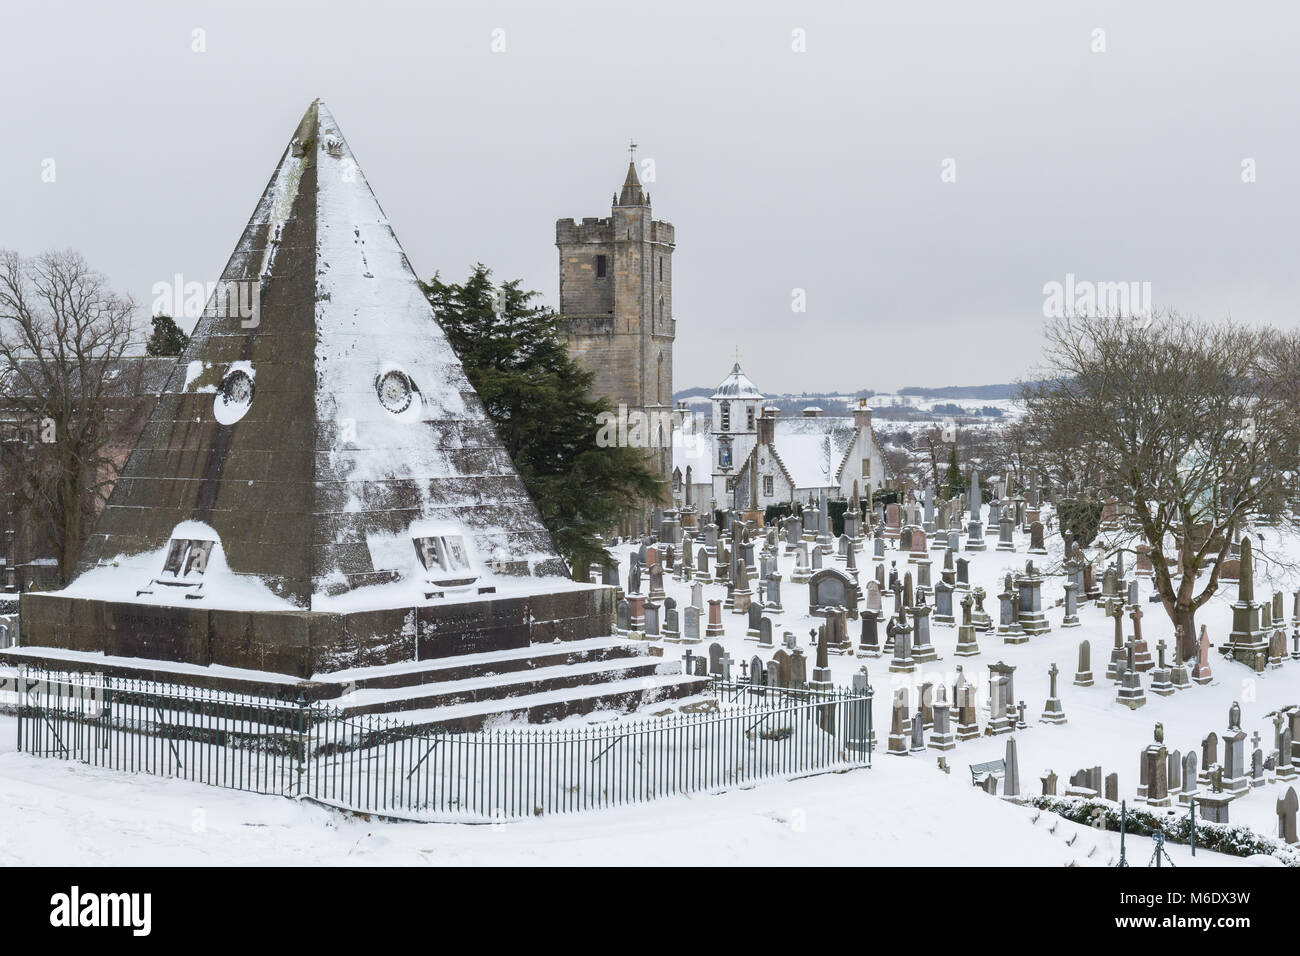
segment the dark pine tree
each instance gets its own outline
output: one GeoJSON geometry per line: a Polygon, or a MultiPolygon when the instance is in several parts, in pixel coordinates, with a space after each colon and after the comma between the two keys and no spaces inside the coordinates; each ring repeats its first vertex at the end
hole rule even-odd
{"type": "Polygon", "coordinates": [[[613,529],[624,512],[642,499],[658,497],[663,483],[649,470],[640,449],[597,445],[598,415],[611,410],[607,402],[591,394],[593,376],[570,358],[560,335],[558,312],[534,303],[539,293],[521,290],[519,279],[494,286],[491,270],[479,263],[463,284],[444,283],[437,274],[422,287],[470,379],[558,548],[582,580],[590,563],[606,560],[600,537],[613,529]]]}
{"type": "Polygon", "coordinates": [[[188,344],[189,336],[182,331],[171,317],[166,315],[157,315],[152,318],[153,331],[146,345],[147,354],[151,356],[179,356],[188,344]]]}
{"type": "Polygon", "coordinates": [[[956,446],[954,442],[950,450],[950,455],[945,477],[946,491],[946,497],[951,498],[966,491],[966,484],[963,473],[958,462],[956,446]]]}

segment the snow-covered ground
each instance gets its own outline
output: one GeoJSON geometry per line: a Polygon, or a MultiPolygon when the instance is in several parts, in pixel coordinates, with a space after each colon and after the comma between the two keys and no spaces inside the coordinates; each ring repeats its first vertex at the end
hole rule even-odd
{"type": "MultiPolygon", "coordinates": [[[[1009,803],[971,787],[968,765],[1003,757],[1007,737],[975,739],[948,753],[951,774],[937,771],[934,752],[901,758],[885,754],[891,689],[906,679],[913,708],[923,680],[952,682],[958,663],[982,689],[990,662],[1015,664],[1015,693],[1027,703],[1028,728],[1016,733],[1023,794],[1040,793],[1039,775],[1054,769],[1062,792],[1071,772],[1098,764],[1119,774],[1121,797],[1134,800],[1140,750],[1152,740],[1155,721],[1164,723],[1166,745],[1186,753],[1212,730],[1224,734],[1230,704],[1240,701],[1245,732],[1259,731],[1266,754],[1274,741],[1268,711],[1300,700],[1300,662],[1260,675],[1211,653],[1215,682],[1164,698],[1148,695],[1148,705],[1134,713],[1114,701],[1114,687],[1104,676],[1114,625],[1094,605],[1081,608],[1083,627],[1061,630],[1062,579],[1049,577],[1043,591],[1052,632],[1009,647],[993,634],[980,634],[981,656],[954,658],[956,628],[931,627],[940,660],[922,665],[914,675],[890,675],[887,660],[831,656],[835,683],[848,686],[855,671],[866,665],[876,692],[874,722],[879,744],[872,769],[819,776],[720,794],[671,798],[639,807],[536,819],[496,826],[437,825],[357,820],[326,809],[277,797],[242,794],[179,781],[127,775],[15,753],[15,719],[0,716],[0,862],[11,864],[74,863],[578,864],[618,859],[636,863],[852,863],[870,865],[1107,865],[1118,857],[1118,837],[1009,803]],[[1053,661],[1062,671],[1057,686],[1069,722],[1059,727],[1038,722],[1053,661]],[[1072,686],[1079,640],[1092,641],[1093,687],[1072,686]]],[[[775,632],[793,631],[812,658],[807,634],[820,620],[808,615],[808,587],[787,580],[792,558],[782,557],[784,606],[775,632]]],[[[1274,799],[1286,787],[1272,783],[1231,804],[1231,820],[1270,836],[1275,833],[1274,799]]],[[[1018,553],[971,553],[971,581],[995,595],[1006,571],[1023,570],[1027,541],[1017,534],[1018,553]]],[[[1216,644],[1226,639],[1235,587],[1226,587],[1199,615],[1216,644]]],[[[724,612],[725,646],[737,661],[770,654],[745,639],[746,617],[724,612]]],[[[1172,629],[1159,606],[1145,604],[1150,585],[1143,581],[1144,633],[1153,651],[1162,637],[1172,645],[1172,629]]],[[[1261,559],[1257,595],[1294,587],[1293,571],[1261,559]]],[[[1177,865],[1249,865],[1258,861],[1199,852],[1193,862],[1185,846],[1167,847],[1177,865]]],[[[1298,543],[1267,529],[1264,553],[1286,562],[1300,555],[1298,543]]],[[[1152,855],[1150,839],[1129,838],[1129,861],[1142,866],[1152,855]]],[[[1051,555],[1034,557],[1036,566],[1050,568],[1060,561],[1060,538],[1048,538],[1051,555]]],[[[689,602],[688,586],[666,579],[667,590],[683,606],[689,602]]],[[[938,580],[943,552],[933,551],[933,580],[938,580]]],[[[863,582],[872,574],[871,559],[858,562],[863,582]]],[[[906,570],[906,558],[891,550],[886,558],[906,570]]],[[[723,595],[721,586],[707,586],[706,597],[723,595]]],[[[684,648],[667,644],[666,655],[678,655],[684,648]]],[[[996,616],[996,597],[984,605],[996,616]]],[[[691,651],[707,653],[708,640],[691,651]]]]}
{"type": "MultiPolygon", "coordinates": [[[[604,865],[613,860],[642,865],[765,864],[804,865],[1104,865],[1118,857],[1119,837],[990,798],[968,787],[947,788],[924,761],[900,761],[886,772],[865,770],[826,775],[723,794],[670,799],[640,807],[481,826],[421,824],[361,820],[309,804],[141,775],[130,775],[14,753],[14,718],[0,716],[0,865],[604,865]]],[[[1248,862],[1200,851],[1193,862],[1186,848],[1168,847],[1177,865],[1248,862]]],[[[1129,859],[1144,863],[1151,853],[1150,840],[1129,838],[1129,859]]]]}

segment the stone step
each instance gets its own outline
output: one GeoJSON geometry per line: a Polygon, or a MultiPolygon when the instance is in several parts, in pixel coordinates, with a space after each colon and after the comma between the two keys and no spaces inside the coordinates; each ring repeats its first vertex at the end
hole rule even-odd
{"type": "Polygon", "coordinates": [[[348,715],[401,712],[451,707],[479,702],[499,701],[563,690],[578,690],[639,679],[645,680],[661,676],[680,675],[680,661],[665,662],[659,657],[637,656],[592,660],[574,663],[562,662],[553,665],[499,674],[487,673],[455,680],[438,680],[422,684],[391,687],[369,687],[348,692],[331,703],[348,715]]]}
{"type": "Polygon", "coordinates": [[[657,674],[645,677],[543,692],[505,699],[482,700],[448,706],[406,711],[401,714],[401,724],[460,732],[481,730],[490,723],[540,723],[598,711],[626,712],[661,701],[676,700],[708,692],[709,679],[678,674],[657,674]]]}
{"type": "MultiPolygon", "coordinates": [[[[359,668],[316,675],[316,680],[345,686],[349,691],[407,688],[426,684],[455,682],[555,667],[560,665],[607,661],[645,661],[661,649],[651,645],[609,637],[531,645],[523,648],[406,662],[375,667],[359,668]]],[[[662,658],[654,656],[656,662],[662,658]]]]}

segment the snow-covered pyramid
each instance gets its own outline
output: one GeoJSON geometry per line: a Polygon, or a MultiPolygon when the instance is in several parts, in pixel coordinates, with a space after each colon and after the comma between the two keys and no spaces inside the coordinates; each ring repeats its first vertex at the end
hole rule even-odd
{"type": "MultiPolygon", "coordinates": [[[[572,581],[419,285],[415,274],[329,110],[317,100],[302,117],[84,551],[78,576],[65,591],[24,606],[24,642],[199,662],[219,662],[309,674],[324,664],[351,666],[418,656],[417,627],[449,633],[448,615],[425,610],[458,607],[460,642],[473,650],[494,645],[464,636],[514,626],[516,644],[541,621],[563,618],[563,636],[601,633],[609,620],[580,623],[610,599],[572,581]],[[285,632],[271,641],[265,620],[219,621],[223,611],[372,617],[364,623],[276,626],[285,632]],[[132,608],[129,615],[50,605],[53,598],[132,608]],[[540,596],[567,597],[567,609],[549,613],[540,596]],[[476,602],[489,604],[494,624],[466,608],[476,602]],[[384,613],[422,608],[391,625],[384,613]],[[279,647],[296,642],[314,645],[308,653],[279,647]],[[524,602],[517,610],[501,611],[511,598],[524,602]]],[[[446,644],[424,654],[455,652],[446,644]]]]}

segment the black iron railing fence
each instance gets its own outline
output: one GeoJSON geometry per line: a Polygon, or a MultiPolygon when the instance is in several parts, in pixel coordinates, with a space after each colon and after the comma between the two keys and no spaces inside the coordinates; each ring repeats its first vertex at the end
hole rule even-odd
{"type": "Polygon", "coordinates": [[[489,821],[634,804],[669,795],[711,791],[819,772],[871,766],[871,692],[766,687],[715,680],[712,685],[715,704],[660,716],[630,716],[597,724],[517,726],[461,734],[378,715],[349,716],[324,705],[252,697],[188,686],[27,669],[18,677],[18,749],[31,754],[73,760],[117,770],[180,778],[231,789],[309,798],[348,809],[442,820],[489,821]]]}

